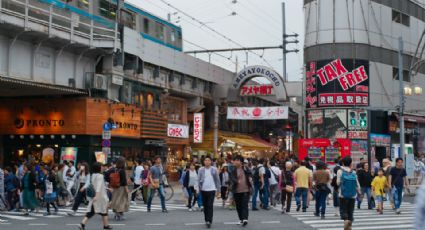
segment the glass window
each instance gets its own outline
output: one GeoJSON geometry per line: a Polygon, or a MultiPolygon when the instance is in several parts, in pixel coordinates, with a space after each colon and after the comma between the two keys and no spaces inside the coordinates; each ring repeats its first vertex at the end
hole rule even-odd
{"type": "Polygon", "coordinates": [[[78,7],[83,9],[87,9],[89,8],[89,4],[90,4],[88,0],[79,0],[78,3],[78,7]]]}
{"type": "Polygon", "coordinates": [[[125,26],[126,26],[133,29],[134,27],[134,18],[133,14],[127,11],[123,10],[121,10],[121,20],[124,25],[125,26]]]}
{"type": "Polygon", "coordinates": [[[116,18],[117,5],[106,0],[100,0],[99,3],[99,13],[100,15],[110,19],[115,20],[116,18]]]}
{"type": "Polygon", "coordinates": [[[175,43],[176,39],[176,32],[173,28],[170,35],[170,39],[172,43],[175,43]]]}
{"type": "MultiPolygon", "coordinates": [[[[403,80],[406,82],[410,82],[409,75],[409,71],[407,70],[403,70],[403,80]]],[[[395,80],[399,80],[398,73],[398,71],[399,69],[395,67],[393,67],[393,79],[395,80]]]]}
{"type": "Polygon", "coordinates": [[[150,109],[154,108],[153,107],[154,101],[154,95],[152,93],[148,93],[147,96],[147,101],[146,99],[147,104],[147,108],[150,109]]]}
{"type": "Polygon", "coordinates": [[[164,40],[164,25],[158,22],[156,24],[156,37],[161,40],[164,40]]]}
{"type": "Polygon", "coordinates": [[[149,19],[145,18],[143,20],[143,32],[147,34],[149,34],[149,19]]]}
{"type": "Polygon", "coordinates": [[[409,27],[410,25],[410,16],[408,15],[395,10],[392,10],[392,19],[393,21],[404,25],[409,27]]]}

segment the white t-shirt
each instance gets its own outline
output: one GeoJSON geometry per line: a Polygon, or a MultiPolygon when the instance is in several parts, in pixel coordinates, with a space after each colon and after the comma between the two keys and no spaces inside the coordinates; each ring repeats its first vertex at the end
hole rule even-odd
{"type": "Polygon", "coordinates": [[[205,176],[202,186],[202,191],[215,191],[217,190],[215,184],[214,179],[211,172],[211,168],[205,168],[205,172],[204,176],[205,176]]]}
{"type": "Polygon", "coordinates": [[[270,176],[269,181],[270,185],[276,185],[278,182],[279,177],[278,179],[277,177],[276,179],[275,174],[278,178],[281,173],[281,171],[278,167],[274,166],[273,166],[270,168],[271,172],[271,178],[270,176]]]}
{"type": "Polygon", "coordinates": [[[136,185],[140,185],[141,183],[141,175],[144,170],[143,166],[138,166],[135,168],[134,175],[135,173],[134,178],[134,182],[136,185]]]}

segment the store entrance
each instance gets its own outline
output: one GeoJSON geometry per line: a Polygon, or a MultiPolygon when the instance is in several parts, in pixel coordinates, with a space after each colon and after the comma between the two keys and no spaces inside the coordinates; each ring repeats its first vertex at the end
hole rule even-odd
{"type": "Polygon", "coordinates": [[[385,157],[386,159],[386,147],[375,147],[375,156],[378,161],[382,167],[382,162],[385,157]]]}

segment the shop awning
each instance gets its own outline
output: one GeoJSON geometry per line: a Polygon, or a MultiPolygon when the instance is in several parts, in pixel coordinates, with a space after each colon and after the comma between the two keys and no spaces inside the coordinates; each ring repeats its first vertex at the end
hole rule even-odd
{"type": "MultiPolygon", "coordinates": [[[[257,150],[261,151],[266,150],[271,150],[278,147],[270,143],[259,138],[244,134],[235,133],[219,131],[218,139],[218,144],[219,146],[226,141],[230,141],[235,143],[243,149],[246,150],[257,150]]],[[[207,131],[204,136],[204,140],[202,144],[193,144],[191,149],[198,150],[213,151],[214,135],[213,131],[207,131]]]]}
{"type": "MultiPolygon", "coordinates": [[[[407,121],[417,123],[424,123],[425,125],[425,115],[421,116],[423,115],[417,115],[405,114],[404,116],[404,120],[407,121]]],[[[397,113],[393,113],[393,114],[397,119],[398,121],[399,119],[399,114],[397,113]]]]}
{"type": "Polygon", "coordinates": [[[87,95],[87,92],[83,90],[70,87],[50,84],[31,81],[12,78],[0,76],[0,88],[2,89],[0,93],[0,97],[13,97],[30,96],[63,95],[87,95]]]}

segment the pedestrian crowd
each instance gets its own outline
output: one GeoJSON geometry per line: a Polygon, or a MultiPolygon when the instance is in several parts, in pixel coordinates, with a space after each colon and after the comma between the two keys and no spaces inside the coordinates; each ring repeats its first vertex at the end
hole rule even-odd
{"type": "MultiPolygon", "coordinates": [[[[399,215],[404,189],[407,185],[406,171],[403,167],[403,159],[398,158],[394,167],[389,159],[383,159],[382,165],[378,162],[370,165],[364,160],[354,167],[350,157],[335,160],[335,164],[330,166],[321,161],[312,163],[309,158],[299,161],[294,157],[283,159],[246,159],[241,156],[217,160],[207,156],[200,160],[196,157],[186,163],[180,174],[180,182],[187,200],[186,204],[189,212],[198,210],[203,211],[206,226],[210,228],[213,222],[214,205],[215,199],[221,199],[222,206],[237,210],[240,225],[245,227],[248,223],[249,211],[269,210],[280,205],[282,214],[291,212],[291,201],[295,198],[297,212],[306,212],[311,201],[315,200],[314,215],[325,220],[328,202],[332,199],[336,217],[340,216],[344,223],[344,229],[351,230],[356,206],[360,210],[362,202],[366,200],[368,209],[375,209],[379,215],[384,212],[383,202],[389,201],[395,212],[399,215]]],[[[161,157],[157,156],[151,161],[137,161],[130,175],[126,172],[126,161],[122,157],[117,159],[111,164],[102,165],[98,162],[89,166],[86,162],[77,163],[70,161],[55,165],[44,165],[24,161],[12,168],[7,167],[0,171],[0,197],[4,208],[13,211],[22,210],[27,215],[32,212],[38,212],[41,208],[45,208],[44,215],[51,215],[51,206],[56,214],[60,206],[71,206],[70,216],[74,216],[82,204],[87,205],[87,211],[79,226],[79,230],[84,230],[88,220],[96,214],[102,215],[103,229],[112,229],[108,222],[108,209],[113,210],[115,221],[123,221],[131,203],[135,204],[135,199],[140,196],[147,208],[147,212],[151,212],[153,198],[158,194],[162,212],[167,213],[164,189],[167,178],[161,157]]]]}

